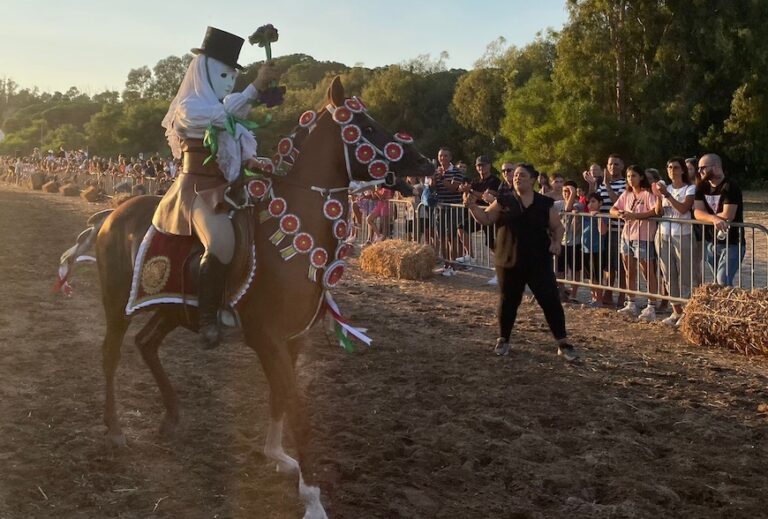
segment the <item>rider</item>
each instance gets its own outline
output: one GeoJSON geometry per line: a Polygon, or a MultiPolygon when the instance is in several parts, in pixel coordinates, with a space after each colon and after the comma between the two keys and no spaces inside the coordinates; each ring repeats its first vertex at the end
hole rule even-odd
{"type": "Polygon", "coordinates": [[[164,196],[155,212],[152,223],[162,233],[187,236],[197,235],[205,249],[200,262],[198,284],[199,330],[204,348],[218,347],[220,339],[218,311],[222,299],[228,266],[234,255],[234,230],[224,205],[224,193],[228,185],[240,177],[242,167],[251,163],[256,157],[257,143],[250,131],[234,118],[245,119],[253,102],[261,102],[278,75],[271,62],[262,65],[255,80],[240,93],[232,93],[238,71],[244,69],[237,62],[244,39],[213,27],[208,27],[202,46],[191,51],[196,55],[191,61],[179,90],[162,122],[174,158],[183,158],[183,167],[176,180],[164,196]],[[205,163],[207,157],[215,153],[215,158],[205,163]]]}

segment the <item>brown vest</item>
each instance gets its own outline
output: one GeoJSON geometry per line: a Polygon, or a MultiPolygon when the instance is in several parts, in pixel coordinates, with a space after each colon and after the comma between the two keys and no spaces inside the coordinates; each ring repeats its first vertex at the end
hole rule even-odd
{"type": "Polygon", "coordinates": [[[210,153],[208,149],[204,147],[201,139],[185,139],[182,144],[183,158],[183,165],[182,170],[160,202],[155,212],[152,223],[160,231],[169,234],[188,236],[193,234],[191,215],[193,203],[199,195],[213,210],[222,210],[224,192],[228,184],[215,159],[204,165],[203,163],[210,153]]]}

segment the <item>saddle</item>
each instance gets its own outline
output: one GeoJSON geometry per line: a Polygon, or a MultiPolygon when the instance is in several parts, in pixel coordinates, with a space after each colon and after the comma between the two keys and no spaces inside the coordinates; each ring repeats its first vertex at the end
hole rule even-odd
{"type": "MultiPolygon", "coordinates": [[[[131,289],[125,312],[128,316],[138,311],[155,305],[166,304],[182,304],[196,307],[198,303],[197,294],[197,283],[199,267],[204,248],[196,236],[184,236],[165,234],[150,226],[140,245],[135,261],[131,289]]],[[[231,311],[247,292],[254,278],[256,270],[256,254],[253,235],[255,218],[253,206],[235,211],[232,219],[235,237],[235,252],[229,267],[222,306],[231,311]]]]}

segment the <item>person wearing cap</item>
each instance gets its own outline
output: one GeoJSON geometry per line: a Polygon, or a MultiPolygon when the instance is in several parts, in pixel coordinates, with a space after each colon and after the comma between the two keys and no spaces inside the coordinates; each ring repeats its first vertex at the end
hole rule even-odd
{"type": "Polygon", "coordinates": [[[216,28],[208,27],[202,46],[191,51],[195,55],[162,123],[173,157],[183,159],[182,170],[157,207],[152,223],[162,233],[186,236],[197,235],[205,249],[199,266],[198,295],[199,332],[205,349],[219,345],[220,338],[218,311],[223,295],[227,268],[234,255],[234,230],[224,203],[224,193],[229,184],[240,178],[243,166],[255,167],[257,144],[249,129],[239,122],[247,116],[253,103],[265,99],[269,85],[279,77],[271,63],[262,64],[255,80],[240,93],[232,93],[238,72],[244,68],[237,63],[244,39],[216,28]],[[205,147],[202,140],[206,134],[216,139],[217,146],[205,147]],[[215,160],[205,161],[216,150],[215,160]],[[234,132],[224,130],[231,122],[234,132]]]}
{"type": "MultiPolygon", "coordinates": [[[[478,178],[470,182],[465,182],[459,189],[464,195],[465,205],[469,197],[476,201],[479,206],[484,207],[490,205],[482,199],[484,194],[489,194],[496,197],[502,181],[492,171],[492,165],[490,157],[486,155],[479,155],[475,161],[475,167],[478,174],[478,178]]],[[[464,247],[465,256],[458,258],[457,261],[464,263],[472,260],[471,253],[471,241],[468,234],[469,226],[469,219],[467,214],[464,220],[464,225],[459,230],[459,238],[464,247]]],[[[495,244],[493,232],[483,228],[486,238],[486,243],[492,252],[495,244]]]]}

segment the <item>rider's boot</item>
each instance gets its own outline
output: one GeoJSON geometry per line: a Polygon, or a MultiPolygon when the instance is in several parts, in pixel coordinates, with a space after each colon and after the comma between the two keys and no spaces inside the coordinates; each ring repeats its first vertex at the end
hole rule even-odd
{"type": "Polygon", "coordinates": [[[200,263],[198,282],[198,322],[202,345],[204,349],[213,349],[219,345],[221,336],[218,318],[218,311],[221,303],[224,290],[227,270],[228,265],[223,263],[213,255],[205,253],[200,263]]]}

